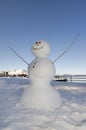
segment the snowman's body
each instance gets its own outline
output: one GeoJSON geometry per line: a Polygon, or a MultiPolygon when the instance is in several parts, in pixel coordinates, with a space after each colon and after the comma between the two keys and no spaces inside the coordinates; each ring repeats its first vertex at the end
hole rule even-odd
{"type": "Polygon", "coordinates": [[[21,99],[21,103],[26,107],[42,108],[47,109],[56,108],[60,107],[61,103],[61,99],[60,94],[53,88],[55,87],[52,87],[50,83],[53,79],[55,74],[55,70],[54,65],[53,65],[51,60],[47,57],[50,52],[50,50],[49,46],[46,42],[40,41],[40,43],[41,44],[37,45],[38,42],[35,43],[32,48],[33,53],[37,56],[36,57],[29,66],[28,69],[29,77],[31,82],[30,87],[26,88],[21,99]]]}

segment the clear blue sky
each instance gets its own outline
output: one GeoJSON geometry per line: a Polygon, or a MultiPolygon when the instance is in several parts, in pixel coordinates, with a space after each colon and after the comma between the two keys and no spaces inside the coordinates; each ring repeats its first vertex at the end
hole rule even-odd
{"type": "Polygon", "coordinates": [[[50,54],[50,59],[53,60],[63,52],[68,46],[77,34],[78,33],[80,33],[80,36],[70,50],[60,59],[55,63],[56,70],[58,74],[86,74],[86,0],[0,0],[0,71],[3,70],[23,69],[27,69],[27,65],[24,63],[9,50],[8,47],[9,46],[13,47],[16,51],[30,63],[34,58],[34,57],[31,51],[31,47],[34,42],[38,40],[42,39],[49,42],[52,49],[51,56],[50,54]]]}

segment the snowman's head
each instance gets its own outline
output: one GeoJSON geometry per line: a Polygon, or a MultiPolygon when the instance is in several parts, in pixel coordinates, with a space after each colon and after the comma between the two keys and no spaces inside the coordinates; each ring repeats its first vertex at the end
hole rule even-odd
{"type": "Polygon", "coordinates": [[[41,40],[36,42],[35,43],[32,47],[32,51],[35,56],[40,57],[47,57],[50,53],[50,47],[48,43],[44,41],[41,40]]]}

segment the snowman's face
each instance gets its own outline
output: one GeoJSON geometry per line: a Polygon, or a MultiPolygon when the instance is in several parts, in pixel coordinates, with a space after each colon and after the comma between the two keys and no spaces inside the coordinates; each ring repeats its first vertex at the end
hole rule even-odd
{"type": "Polygon", "coordinates": [[[48,43],[44,41],[40,41],[42,40],[35,42],[35,43],[32,47],[32,52],[33,52],[35,56],[40,57],[47,57],[50,53],[50,48],[48,43]]]}

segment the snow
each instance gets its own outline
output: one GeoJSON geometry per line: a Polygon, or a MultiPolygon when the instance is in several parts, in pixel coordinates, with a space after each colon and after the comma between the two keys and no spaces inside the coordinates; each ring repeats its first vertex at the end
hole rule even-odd
{"type": "Polygon", "coordinates": [[[42,40],[35,42],[32,47],[32,51],[35,56],[38,57],[43,58],[44,57],[48,57],[49,53],[50,55],[51,50],[49,45],[48,42],[44,41],[45,40],[42,40]]]}
{"type": "Polygon", "coordinates": [[[48,43],[44,41],[37,41],[32,47],[32,52],[34,53],[35,57],[35,59],[30,63],[28,67],[28,72],[29,76],[31,83],[30,81],[30,86],[27,88],[25,90],[22,95],[22,97],[20,103],[22,106],[26,107],[30,107],[30,106],[36,109],[38,108],[41,109],[41,108],[44,109],[51,109],[53,106],[53,109],[58,108],[61,106],[62,102],[60,94],[51,86],[50,81],[54,78],[55,72],[55,68],[53,63],[52,65],[52,61],[48,58],[48,56],[50,52],[50,47],[48,43]]]}
{"type": "Polygon", "coordinates": [[[33,106],[36,108],[45,108],[47,109],[53,107],[53,108],[56,107],[54,108],[60,107],[61,103],[61,98],[59,92],[58,92],[50,85],[50,81],[52,80],[54,76],[55,70],[53,66],[51,61],[47,58],[37,58],[29,65],[28,69],[29,73],[29,77],[31,82],[29,87],[25,89],[25,90],[22,96],[21,100],[21,104],[26,107],[33,106]],[[33,67],[34,65],[34,69],[33,67]],[[47,66],[49,67],[46,67],[47,66]]]}
{"type": "Polygon", "coordinates": [[[57,109],[52,108],[48,110],[47,109],[31,108],[31,105],[29,108],[25,108],[19,105],[18,105],[22,95],[23,91],[28,87],[29,87],[30,83],[29,79],[25,78],[11,77],[13,78],[0,78],[0,121],[0,130],[86,130],[86,83],[78,83],[62,82],[52,81],[51,83],[56,90],[59,91],[63,101],[61,107],[57,109]]]}

